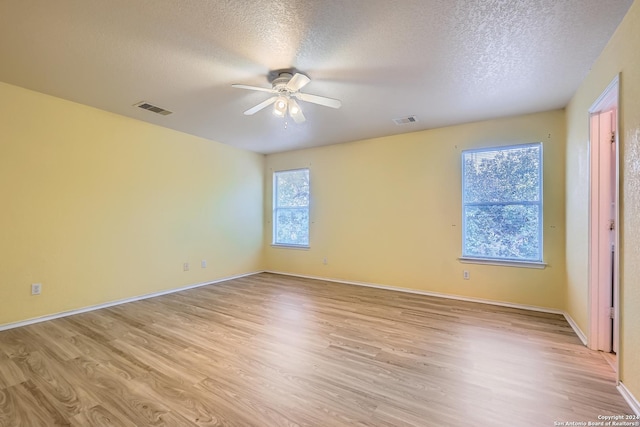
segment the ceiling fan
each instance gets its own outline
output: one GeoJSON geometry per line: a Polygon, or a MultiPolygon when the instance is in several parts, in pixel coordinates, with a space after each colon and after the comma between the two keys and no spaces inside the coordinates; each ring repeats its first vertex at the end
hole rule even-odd
{"type": "Polygon", "coordinates": [[[245,115],[252,115],[272,104],[274,104],[273,112],[275,116],[284,117],[288,114],[297,123],[303,123],[306,119],[296,99],[302,101],[308,102],[337,109],[341,107],[341,101],[336,99],[300,92],[301,89],[308,84],[311,80],[305,75],[298,73],[293,74],[287,71],[282,72],[278,72],[277,77],[272,80],[272,88],[268,88],[238,84],[232,84],[232,87],[250,90],[261,91],[273,94],[275,95],[244,112],[245,115]]]}

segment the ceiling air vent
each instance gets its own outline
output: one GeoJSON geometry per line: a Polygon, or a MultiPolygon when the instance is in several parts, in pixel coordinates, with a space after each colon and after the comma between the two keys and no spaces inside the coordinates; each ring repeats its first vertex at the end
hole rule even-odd
{"type": "Polygon", "coordinates": [[[416,117],[417,116],[410,116],[406,117],[393,119],[394,123],[397,125],[403,125],[417,122],[418,121],[416,117]]]}
{"type": "Polygon", "coordinates": [[[145,101],[134,104],[134,106],[153,112],[162,115],[167,115],[172,114],[172,112],[168,110],[159,107],[151,104],[147,102],[146,103],[145,101]]]}

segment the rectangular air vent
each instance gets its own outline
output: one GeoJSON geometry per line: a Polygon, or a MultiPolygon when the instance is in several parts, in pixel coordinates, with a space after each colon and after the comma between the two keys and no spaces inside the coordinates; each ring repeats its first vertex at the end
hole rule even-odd
{"type": "Polygon", "coordinates": [[[134,104],[134,106],[162,115],[167,115],[172,114],[172,112],[168,110],[162,108],[151,104],[145,101],[134,104]]]}
{"type": "Polygon", "coordinates": [[[417,120],[416,116],[410,116],[406,117],[393,119],[394,123],[397,125],[403,125],[412,123],[417,122],[417,120]]]}

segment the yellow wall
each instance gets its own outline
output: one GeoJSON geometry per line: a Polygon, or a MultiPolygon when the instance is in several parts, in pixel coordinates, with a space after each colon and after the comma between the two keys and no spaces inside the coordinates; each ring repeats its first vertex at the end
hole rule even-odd
{"type": "MultiPolygon", "coordinates": [[[[310,167],[311,205],[310,250],[303,250],[266,247],[266,265],[273,271],[393,286],[558,309],[564,309],[565,277],[564,242],[565,236],[564,185],[565,123],[564,110],[463,125],[331,146],[268,155],[266,161],[265,194],[271,195],[272,171],[306,167],[310,167]],[[550,265],[544,270],[471,264],[461,264],[457,259],[461,254],[461,149],[533,142],[543,142],[544,162],[544,259],[550,265]],[[470,270],[470,280],[463,280],[463,270],[470,270]]],[[[271,242],[271,197],[265,197],[265,242],[271,242]]]]}
{"type": "Polygon", "coordinates": [[[638,50],[640,43],[640,2],[635,1],[623,21],[567,107],[567,215],[569,226],[567,230],[567,310],[583,330],[587,330],[588,316],[587,247],[588,235],[587,218],[588,212],[588,109],[617,74],[621,73],[620,102],[621,186],[621,331],[620,355],[621,369],[621,380],[636,397],[640,396],[640,192],[640,57],[638,50]]]}
{"type": "Polygon", "coordinates": [[[36,317],[263,269],[263,156],[9,85],[0,84],[0,325],[36,317]],[[30,296],[30,284],[43,283],[42,296],[30,296]],[[191,262],[191,271],[183,272],[183,262],[191,262]],[[202,269],[199,262],[205,258],[209,267],[202,269]]]}

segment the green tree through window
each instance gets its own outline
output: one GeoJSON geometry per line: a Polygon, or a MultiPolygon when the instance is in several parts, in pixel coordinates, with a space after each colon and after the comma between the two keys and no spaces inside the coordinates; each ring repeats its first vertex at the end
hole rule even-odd
{"type": "Polygon", "coordinates": [[[273,244],[277,245],[300,246],[309,246],[309,240],[309,169],[300,169],[298,170],[274,172],[274,211],[273,244]]]}
{"type": "Polygon", "coordinates": [[[542,262],[542,144],[536,143],[496,148],[464,151],[462,155],[463,169],[463,257],[504,260],[542,262]]]}

